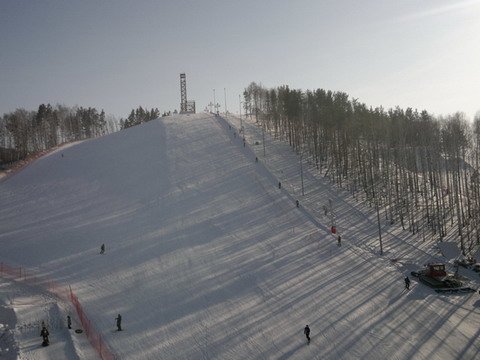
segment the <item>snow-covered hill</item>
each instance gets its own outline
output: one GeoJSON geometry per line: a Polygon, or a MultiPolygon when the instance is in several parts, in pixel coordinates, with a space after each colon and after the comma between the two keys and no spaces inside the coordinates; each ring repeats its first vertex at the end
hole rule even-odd
{"type": "MultiPolygon", "coordinates": [[[[238,135],[239,119],[199,114],[167,117],[51,153],[0,183],[0,261],[28,267],[72,287],[88,315],[119,359],[473,359],[479,356],[479,294],[455,296],[439,295],[414,281],[411,292],[403,292],[403,276],[438,254],[430,238],[423,243],[406,232],[382,224],[384,255],[379,256],[376,214],[362,204],[357,204],[344,192],[331,188],[326,180],[304,164],[305,196],[301,196],[298,158],[285,144],[269,139],[264,158],[261,132],[251,123],[246,124],[246,146],[238,135]],[[334,206],[338,230],[342,236],[342,245],[329,233],[330,217],[322,211],[331,199],[334,206]],[[124,331],[116,333],[114,318],[122,313],[124,331]],[[307,346],[303,333],[305,324],[310,324],[312,343],[307,346]],[[106,244],[106,255],[98,255],[102,243],[106,244]]],[[[72,358],[89,358],[88,352],[72,351],[72,358]]],[[[12,293],[6,306],[15,306],[15,297],[12,293]]],[[[3,289],[16,286],[3,279],[3,289]]],[[[31,359],[42,358],[30,350],[31,359]]],[[[19,340],[20,351],[27,352],[19,340]]],[[[2,291],[4,301],[9,292],[2,291]]]]}

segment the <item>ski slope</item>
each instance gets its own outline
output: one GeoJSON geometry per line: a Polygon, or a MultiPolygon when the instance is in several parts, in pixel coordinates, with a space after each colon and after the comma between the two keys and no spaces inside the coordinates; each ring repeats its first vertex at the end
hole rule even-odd
{"type": "MultiPolygon", "coordinates": [[[[53,152],[0,182],[0,261],[27,267],[69,286],[75,291],[88,315],[119,359],[464,359],[476,359],[479,355],[479,293],[456,296],[439,295],[413,280],[410,292],[403,291],[403,276],[433,258],[445,261],[430,238],[423,242],[394,226],[382,224],[384,255],[379,256],[376,214],[364,204],[356,201],[346,192],[334,188],[313,168],[304,163],[305,196],[301,196],[299,158],[286,145],[267,136],[267,150],[264,158],[261,131],[251,122],[245,123],[247,144],[238,135],[239,119],[198,114],[167,117],[53,152]],[[343,239],[340,248],[330,232],[330,217],[322,212],[329,199],[334,205],[337,227],[343,239]],[[303,328],[310,324],[312,342],[306,345],[303,328]],[[121,313],[123,332],[115,332],[115,317],[121,313]],[[106,255],[98,255],[102,243],[106,244],[106,255]]],[[[55,307],[61,320],[69,310],[65,304],[54,305],[42,292],[1,279],[2,314],[13,308],[18,319],[8,318],[14,323],[20,354],[29,359],[58,358],[58,348],[29,348],[17,328],[25,316],[19,305],[26,298],[42,307],[55,307]]],[[[59,326],[50,333],[63,343],[61,357],[89,359],[93,356],[86,343],[59,326]]],[[[478,288],[478,274],[463,271],[478,288]]]]}

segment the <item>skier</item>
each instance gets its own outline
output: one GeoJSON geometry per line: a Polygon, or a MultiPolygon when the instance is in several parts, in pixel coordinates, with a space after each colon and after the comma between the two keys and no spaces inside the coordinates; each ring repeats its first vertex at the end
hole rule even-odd
{"type": "Polygon", "coordinates": [[[255,162],[258,163],[258,157],[255,157],[255,162]]]}
{"type": "Polygon", "coordinates": [[[338,234],[337,241],[338,246],[341,246],[341,236],[339,235],[338,234]]]}
{"type": "Polygon", "coordinates": [[[48,346],[49,344],[49,337],[48,339],[49,333],[46,327],[47,326],[43,326],[40,335],[41,335],[43,339],[42,346],[48,346]]]}
{"type": "Polygon", "coordinates": [[[119,313],[116,319],[115,318],[116,322],[117,330],[120,331],[122,331],[121,326],[121,324],[122,318],[120,314],[119,313]]]}
{"type": "Polygon", "coordinates": [[[304,333],[307,339],[307,342],[310,343],[310,330],[309,325],[306,325],[304,329],[304,333]]]}
{"type": "Polygon", "coordinates": [[[410,282],[410,280],[408,276],[406,276],[404,280],[405,282],[405,287],[408,291],[409,290],[410,282]]]}
{"type": "Polygon", "coordinates": [[[296,207],[299,208],[299,200],[296,200],[296,207]]]}
{"type": "Polygon", "coordinates": [[[71,318],[68,314],[67,319],[67,323],[68,329],[71,329],[71,318]]]}
{"type": "Polygon", "coordinates": [[[281,189],[281,182],[278,183],[278,188],[281,189]]]}
{"type": "Polygon", "coordinates": [[[102,243],[101,248],[100,254],[104,254],[105,252],[105,244],[103,244],[102,243]]]}

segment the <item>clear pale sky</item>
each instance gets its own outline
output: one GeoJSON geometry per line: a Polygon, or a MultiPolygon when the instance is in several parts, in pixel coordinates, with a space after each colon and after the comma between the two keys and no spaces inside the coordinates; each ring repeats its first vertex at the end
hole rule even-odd
{"type": "Polygon", "coordinates": [[[244,0],[240,1],[218,0],[152,0],[80,1],[0,0],[0,115],[20,107],[35,111],[40,103],[101,107],[109,114],[124,118],[136,106],[158,107],[160,111],[178,109],[180,100],[179,73],[186,72],[188,100],[196,100],[197,111],[202,110],[213,98],[213,89],[223,112],[225,88],[228,110],[238,113],[239,95],[250,82],[254,81],[268,87],[284,85],[303,90],[321,88],[345,92],[370,106],[423,108],[436,115],[464,111],[470,120],[480,108],[480,0],[244,0]]]}

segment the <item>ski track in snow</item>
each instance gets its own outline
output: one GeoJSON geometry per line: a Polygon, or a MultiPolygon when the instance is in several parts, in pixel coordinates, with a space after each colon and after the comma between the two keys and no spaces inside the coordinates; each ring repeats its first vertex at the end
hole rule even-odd
{"type": "MultiPolygon", "coordinates": [[[[241,121],[233,116],[225,118],[198,114],[163,118],[104,137],[75,145],[41,159],[0,183],[0,260],[26,266],[72,287],[96,327],[120,359],[473,359],[479,356],[479,294],[458,295],[439,295],[413,280],[411,291],[403,292],[403,276],[432,258],[435,239],[429,236],[425,242],[398,227],[382,222],[383,256],[379,255],[376,213],[364,203],[355,201],[347,191],[334,187],[304,158],[304,181],[305,197],[301,195],[299,157],[285,144],[266,135],[266,157],[263,153],[261,129],[250,121],[245,121],[246,146],[237,132],[241,121]],[[330,217],[322,213],[330,198],[334,204],[337,228],[342,237],[341,247],[330,233],[330,217]],[[122,313],[124,331],[116,333],[114,318],[122,313]],[[312,330],[310,344],[306,345],[303,328],[307,322],[312,330]],[[106,255],[98,255],[101,243],[106,244],[106,255]]],[[[64,318],[68,309],[38,295],[31,288],[25,296],[31,304],[54,317],[64,318]]],[[[88,345],[77,343],[67,333],[59,346],[70,359],[88,358],[88,345]]],[[[40,351],[55,351],[55,346],[27,351],[30,341],[16,331],[16,338],[25,356],[41,360],[40,351]]],[[[478,275],[467,273],[478,287],[478,275]]],[[[17,303],[17,328],[21,322],[17,303]]],[[[16,288],[9,284],[7,294],[16,288]]]]}

